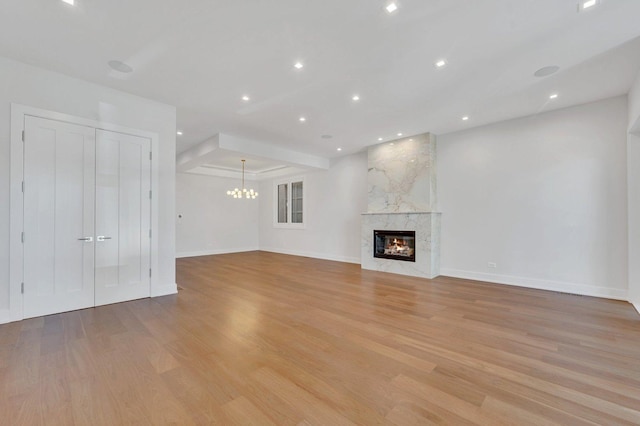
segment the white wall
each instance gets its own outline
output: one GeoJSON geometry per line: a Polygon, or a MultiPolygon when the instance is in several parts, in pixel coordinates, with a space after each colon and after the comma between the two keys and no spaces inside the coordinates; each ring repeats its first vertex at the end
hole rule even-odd
{"type": "Polygon", "coordinates": [[[629,300],[636,308],[640,313],[640,74],[639,74],[628,96],[629,114],[628,129],[636,132],[635,134],[629,133],[628,138],[627,152],[628,156],[627,162],[628,172],[628,215],[629,237],[629,300]]]}
{"type": "Polygon", "coordinates": [[[628,141],[628,210],[629,244],[628,248],[629,252],[628,256],[629,274],[629,292],[628,299],[636,308],[640,313],[640,135],[628,134],[628,141]]]}
{"type": "Polygon", "coordinates": [[[606,297],[627,299],[627,215],[626,158],[627,100],[625,96],[602,101],[445,135],[438,137],[438,185],[440,209],[442,213],[442,274],[447,275],[606,297]],[[488,262],[497,262],[497,268],[488,268],[488,262]]]}
{"type": "Polygon", "coordinates": [[[637,132],[640,132],[640,122],[637,121],[640,119],[640,72],[635,80],[634,84],[632,86],[628,95],[628,117],[629,115],[628,125],[629,131],[634,126],[638,126],[633,129],[637,132]]]}
{"type": "Polygon", "coordinates": [[[158,211],[159,249],[154,258],[154,295],[175,288],[175,226],[174,219],[175,197],[175,144],[176,110],[172,107],[83,81],[0,57],[0,315],[9,308],[9,228],[10,174],[10,103],[17,103],[103,122],[153,132],[159,134],[159,146],[154,148],[155,164],[159,164],[158,177],[154,189],[159,205],[158,211]]]}
{"type": "Polygon", "coordinates": [[[357,263],[360,261],[361,240],[360,229],[360,214],[367,210],[367,157],[366,152],[334,159],[329,170],[308,172],[304,174],[305,196],[305,229],[284,229],[274,227],[274,183],[271,179],[260,183],[260,250],[270,251],[357,263]]]}
{"type": "MultiPolygon", "coordinates": [[[[254,250],[258,250],[258,236],[259,208],[263,193],[255,200],[238,200],[226,195],[226,191],[237,187],[239,183],[238,179],[233,179],[182,173],[178,173],[176,179],[176,245],[177,257],[184,257],[254,250]]],[[[247,187],[258,189],[256,182],[247,182],[247,187]]],[[[263,194],[268,197],[270,194],[263,194]]]]}

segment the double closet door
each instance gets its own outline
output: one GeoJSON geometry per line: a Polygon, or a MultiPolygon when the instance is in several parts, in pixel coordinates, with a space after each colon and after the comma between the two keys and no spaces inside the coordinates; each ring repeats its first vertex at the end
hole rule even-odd
{"type": "Polygon", "coordinates": [[[35,117],[25,116],[24,167],[24,300],[23,313],[25,318],[45,315],[141,298],[150,296],[150,184],[150,139],[35,117]]]}

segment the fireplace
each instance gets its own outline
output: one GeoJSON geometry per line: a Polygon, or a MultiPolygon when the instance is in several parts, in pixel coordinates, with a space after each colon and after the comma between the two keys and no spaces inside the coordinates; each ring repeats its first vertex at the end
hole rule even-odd
{"type": "Polygon", "coordinates": [[[381,258],[405,261],[415,262],[415,231],[396,231],[374,230],[374,240],[373,255],[377,258],[381,258]]]}

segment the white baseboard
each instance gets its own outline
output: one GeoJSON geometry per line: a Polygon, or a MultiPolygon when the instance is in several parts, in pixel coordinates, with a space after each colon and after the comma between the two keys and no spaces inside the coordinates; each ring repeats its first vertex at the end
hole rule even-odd
{"type": "MultiPolygon", "coordinates": [[[[165,285],[151,289],[151,297],[157,297],[174,294],[177,294],[177,284],[173,284],[165,285]]],[[[0,324],[4,324],[22,320],[20,318],[15,318],[10,310],[0,310],[0,324]]]]}
{"type": "Polygon", "coordinates": [[[628,292],[625,290],[605,287],[601,287],[575,283],[545,280],[540,279],[478,272],[452,269],[441,269],[441,275],[444,276],[488,282],[498,284],[502,284],[523,287],[561,292],[604,298],[628,301],[628,292]]]}
{"type": "Polygon", "coordinates": [[[640,314],[640,303],[631,301],[630,302],[634,307],[639,314],[640,314]]]}
{"type": "Polygon", "coordinates": [[[175,294],[177,294],[177,283],[172,283],[174,284],[170,284],[156,287],[151,289],[151,297],[157,297],[175,294]]]}
{"type": "Polygon", "coordinates": [[[360,258],[341,256],[337,256],[329,254],[324,253],[310,252],[294,250],[289,250],[277,248],[267,247],[260,247],[260,250],[270,252],[289,255],[308,257],[313,258],[340,262],[360,264],[360,258]]]}
{"type": "Polygon", "coordinates": [[[252,251],[257,251],[260,249],[257,247],[251,247],[247,248],[227,249],[204,250],[200,251],[181,252],[176,254],[176,258],[180,258],[193,257],[213,255],[222,254],[236,253],[252,251]]]}

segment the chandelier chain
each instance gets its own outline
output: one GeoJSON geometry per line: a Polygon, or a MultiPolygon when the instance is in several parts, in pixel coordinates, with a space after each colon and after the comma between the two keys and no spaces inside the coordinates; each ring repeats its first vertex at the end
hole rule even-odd
{"type": "Polygon", "coordinates": [[[254,199],[258,197],[258,192],[251,189],[247,190],[245,184],[245,159],[242,159],[242,174],[241,187],[236,189],[227,191],[227,195],[231,196],[236,199],[240,199],[244,198],[249,199],[254,199]]]}

